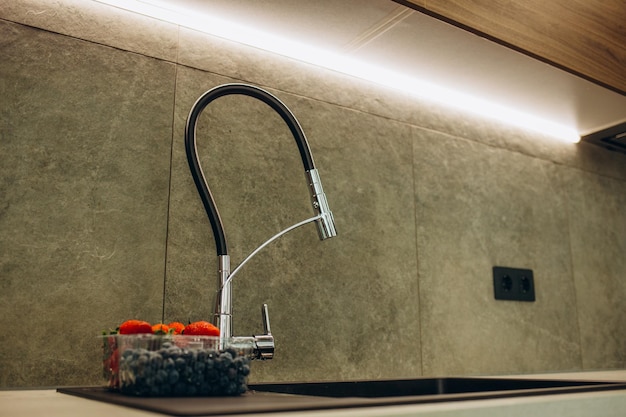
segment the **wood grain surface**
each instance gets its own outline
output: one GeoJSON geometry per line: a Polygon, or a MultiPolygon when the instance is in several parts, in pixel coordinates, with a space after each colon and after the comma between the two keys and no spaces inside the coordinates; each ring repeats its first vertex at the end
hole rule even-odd
{"type": "Polygon", "coordinates": [[[622,94],[626,96],[626,0],[434,0],[393,0],[400,3],[473,32],[565,70],[622,94]]]}

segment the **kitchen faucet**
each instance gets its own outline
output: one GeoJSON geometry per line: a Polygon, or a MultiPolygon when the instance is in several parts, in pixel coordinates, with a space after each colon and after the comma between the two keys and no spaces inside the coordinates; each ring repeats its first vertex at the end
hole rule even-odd
{"type": "MultiPolygon", "coordinates": [[[[307,140],[300,125],[290,110],[277,98],[263,89],[248,84],[224,84],[205,92],[193,105],[188,117],[185,132],[185,147],[190,170],[211,225],[216,245],[218,260],[218,289],[215,308],[214,323],[220,330],[220,348],[225,347],[233,336],[232,321],[232,279],[245,263],[271,242],[292,230],[310,222],[316,222],[319,237],[322,241],[337,235],[333,215],[329,208],[326,196],[323,190],[318,171],[315,167],[307,140]],[[310,193],[314,216],[289,227],[270,238],[251,253],[231,272],[227,244],[220,216],[199,162],[196,144],[196,126],[198,117],[206,106],[219,97],[235,94],[244,95],[258,99],[267,104],[278,113],[288,126],[298,146],[304,167],[310,193]]],[[[267,305],[263,304],[262,312],[264,334],[248,338],[253,344],[254,356],[259,359],[273,359],[275,343],[270,328],[267,305]]]]}

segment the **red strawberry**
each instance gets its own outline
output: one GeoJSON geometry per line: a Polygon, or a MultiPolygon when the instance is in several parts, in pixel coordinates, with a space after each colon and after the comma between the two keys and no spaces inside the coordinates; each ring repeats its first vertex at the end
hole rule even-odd
{"type": "Polygon", "coordinates": [[[206,321],[198,321],[188,325],[184,328],[183,335],[190,335],[215,336],[219,336],[220,332],[218,328],[212,324],[206,321]]]}
{"type": "Polygon", "coordinates": [[[173,334],[182,334],[183,331],[185,327],[184,324],[183,324],[179,322],[172,322],[168,324],[169,329],[172,330],[173,330],[173,334]]]}
{"type": "Polygon", "coordinates": [[[160,323],[152,326],[152,332],[155,334],[163,335],[164,334],[168,334],[170,329],[169,326],[161,323],[160,323]]]}
{"type": "Polygon", "coordinates": [[[119,334],[149,334],[153,333],[152,327],[149,323],[145,321],[135,320],[128,320],[120,325],[119,330],[119,334]]]}

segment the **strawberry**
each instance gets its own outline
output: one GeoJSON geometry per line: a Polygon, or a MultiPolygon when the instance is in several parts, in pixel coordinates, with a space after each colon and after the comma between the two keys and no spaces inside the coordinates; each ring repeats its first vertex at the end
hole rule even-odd
{"type": "Polygon", "coordinates": [[[176,335],[177,334],[182,334],[185,327],[184,324],[183,324],[179,322],[172,322],[168,324],[168,326],[171,332],[176,335]]]}
{"type": "Polygon", "coordinates": [[[152,332],[159,335],[168,334],[170,330],[169,326],[161,323],[160,323],[152,326],[152,332]]]}
{"type": "Polygon", "coordinates": [[[208,336],[219,336],[220,332],[218,328],[212,324],[206,321],[198,321],[188,325],[184,328],[183,335],[194,335],[199,336],[197,335],[208,336]]]}
{"type": "Polygon", "coordinates": [[[147,322],[139,320],[128,320],[120,325],[119,330],[119,334],[149,334],[153,333],[152,326],[147,322]]]}

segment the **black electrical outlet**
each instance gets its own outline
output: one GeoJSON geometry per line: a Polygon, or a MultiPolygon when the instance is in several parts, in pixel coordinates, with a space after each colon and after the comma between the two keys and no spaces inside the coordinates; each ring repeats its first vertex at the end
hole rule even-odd
{"type": "Polygon", "coordinates": [[[532,270],[493,266],[493,278],[495,299],[502,300],[524,301],[535,302],[535,288],[532,270]]]}

